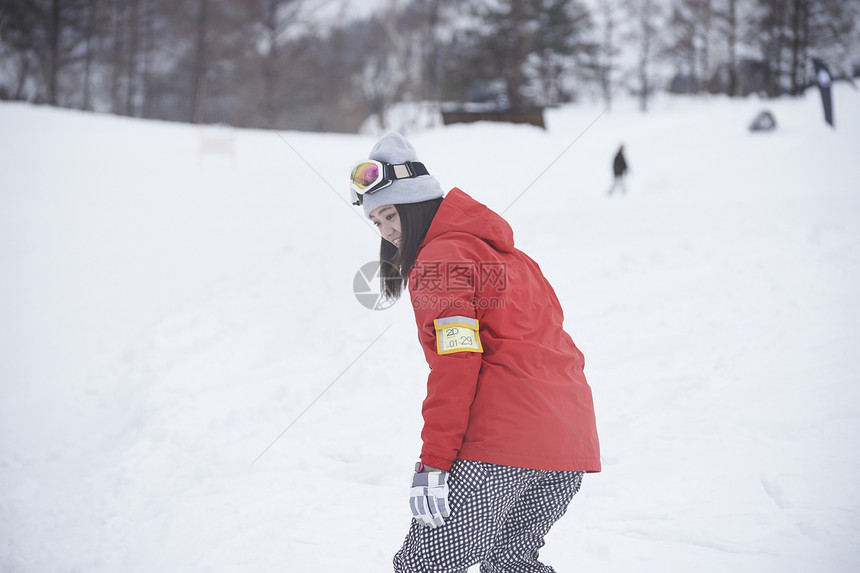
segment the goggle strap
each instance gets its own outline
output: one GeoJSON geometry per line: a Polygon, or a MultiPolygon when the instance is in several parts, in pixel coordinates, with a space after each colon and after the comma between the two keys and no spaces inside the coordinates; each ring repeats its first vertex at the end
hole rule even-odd
{"type": "Polygon", "coordinates": [[[400,179],[412,178],[424,175],[430,175],[423,163],[410,161],[400,164],[390,164],[390,178],[395,180],[400,179]]]}

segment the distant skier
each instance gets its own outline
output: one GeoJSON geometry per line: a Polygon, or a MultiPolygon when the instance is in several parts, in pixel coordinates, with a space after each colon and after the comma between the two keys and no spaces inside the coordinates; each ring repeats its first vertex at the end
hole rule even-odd
{"type": "Polygon", "coordinates": [[[610,197],[612,195],[616,188],[620,186],[622,194],[626,194],[626,188],[624,180],[624,177],[628,169],[627,163],[623,153],[624,151],[624,145],[622,144],[614,158],[613,165],[614,180],[609,192],[610,197]]]}
{"type": "MultiPolygon", "coordinates": [[[[351,197],[381,232],[380,262],[383,294],[396,300],[407,286],[422,348],[429,367],[423,411],[422,448],[412,481],[409,503],[413,517],[405,542],[394,558],[395,573],[462,573],[479,562],[483,571],[553,571],[538,561],[538,551],[553,523],[563,515],[586,473],[601,471],[599,448],[591,390],[585,378],[583,356],[563,327],[562,306],[537,264],[514,246],[512,227],[497,214],[456,187],[443,196],[441,185],[418,160],[414,147],[398,133],[384,136],[351,173],[351,197]]],[[[398,377],[399,357],[383,355],[380,371],[398,377]]],[[[397,379],[401,384],[421,384],[407,377],[397,379]]]]}

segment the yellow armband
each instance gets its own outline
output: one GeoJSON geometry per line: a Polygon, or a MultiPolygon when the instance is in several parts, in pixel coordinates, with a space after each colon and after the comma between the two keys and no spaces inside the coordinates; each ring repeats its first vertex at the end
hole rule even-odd
{"type": "Polygon", "coordinates": [[[483,349],[481,345],[478,322],[476,319],[462,316],[453,316],[434,320],[437,344],[437,351],[441,355],[459,352],[473,352],[482,353],[483,349]]]}

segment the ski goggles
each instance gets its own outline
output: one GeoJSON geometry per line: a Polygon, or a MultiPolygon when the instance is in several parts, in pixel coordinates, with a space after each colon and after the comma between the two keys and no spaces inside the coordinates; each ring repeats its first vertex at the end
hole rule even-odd
{"type": "Polygon", "coordinates": [[[430,174],[422,163],[410,161],[400,164],[392,164],[385,162],[373,160],[365,160],[355,165],[352,169],[350,179],[353,205],[363,205],[363,195],[375,193],[391,185],[395,180],[412,178],[430,174]]]}

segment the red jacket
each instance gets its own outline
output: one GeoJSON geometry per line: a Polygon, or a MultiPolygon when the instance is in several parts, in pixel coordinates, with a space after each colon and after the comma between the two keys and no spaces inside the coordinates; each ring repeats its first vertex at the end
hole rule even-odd
{"type": "Polygon", "coordinates": [[[512,229],[500,216],[455,187],[445,197],[425,237],[408,282],[421,344],[431,370],[424,399],[421,462],[447,471],[456,458],[534,469],[600,471],[599,447],[591,390],[583,374],[584,358],[562,326],[563,314],[557,297],[536,263],[514,246],[512,229]]]}

